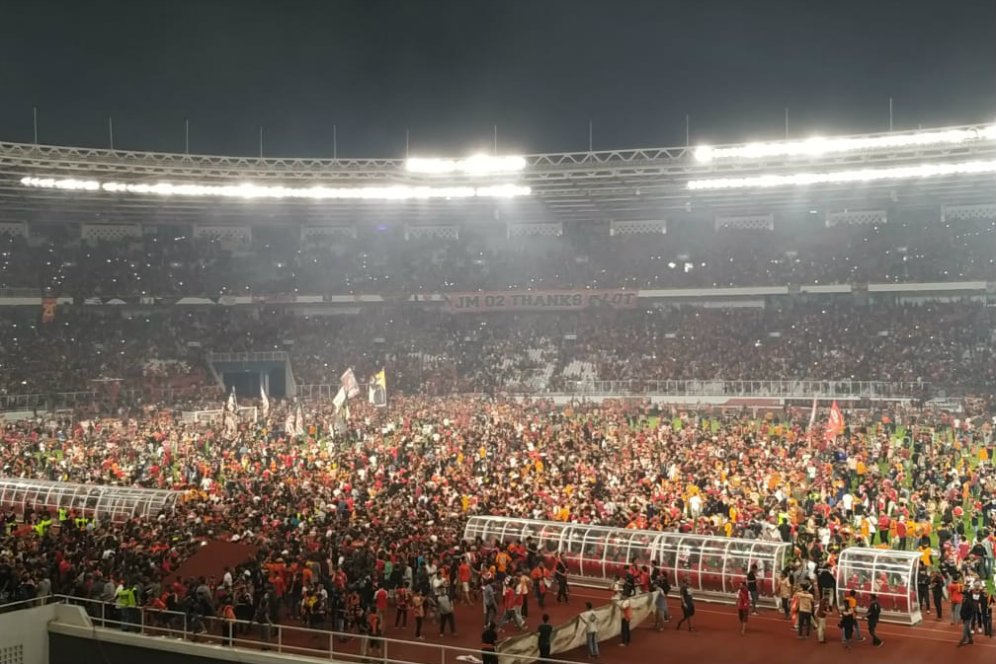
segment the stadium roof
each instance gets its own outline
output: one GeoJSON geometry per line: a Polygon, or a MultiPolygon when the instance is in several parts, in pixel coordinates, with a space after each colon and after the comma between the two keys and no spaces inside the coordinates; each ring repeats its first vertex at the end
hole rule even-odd
{"type": "Polygon", "coordinates": [[[899,206],[918,207],[996,203],[996,129],[990,125],[973,125],[918,132],[864,135],[830,139],[845,148],[824,150],[824,143],[782,142],[737,146],[657,148],[527,155],[522,171],[491,180],[458,175],[429,175],[409,172],[404,159],[308,159],[207,156],[9,143],[0,143],[0,222],[59,223],[229,223],[275,225],[348,224],[367,221],[433,224],[478,219],[512,221],[520,223],[626,221],[669,219],[687,215],[791,213],[804,210],[883,209],[899,206]],[[72,191],[24,186],[22,178],[70,178],[105,182],[228,185],[245,184],[300,187],[451,186],[512,183],[531,188],[531,195],[512,199],[474,198],[455,200],[436,198],[412,201],[378,201],[244,200],[95,191],[72,191]],[[712,187],[709,182],[717,178],[749,178],[766,175],[769,181],[712,187]],[[925,165],[953,167],[955,174],[917,172],[925,165]],[[911,172],[863,177],[861,172],[908,168],[911,172]],[[795,177],[792,181],[771,182],[772,176],[795,177]],[[924,135],[940,137],[936,142],[916,139],[924,135]],[[689,188],[693,180],[704,187],[689,188]]]}

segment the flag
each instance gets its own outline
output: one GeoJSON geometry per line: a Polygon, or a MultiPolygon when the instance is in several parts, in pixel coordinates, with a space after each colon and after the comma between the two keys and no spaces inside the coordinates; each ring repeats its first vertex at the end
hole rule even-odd
{"type": "Polygon", "coordinates": [[[371,378],[368,390],[368,395],[369,403],[377,407],[384,407],[387,405],[386,384],[386,374],[384,368],[371,378]]]}
{"type": "Polygon", "coordinates": [[[337,413],[347,401],[346,392],[345,387],[340,387],[340,388],[332,401],[336,411],[337,413]]]}
{"type": "Polygon", "coordinates": [[[816,418],[817,414],[817,405],[818,399],[814,396],[811,413],[808,426],[806,431],[811,431],[815,423],[816,418]]]}
{"type": "Polygon", "coordinates": [[[300,403],[298,403],[296,408],[295,427],[295,435],[302,436],[306,433],[304,419],[300,403]]]}
{"type": "Polygon", "coordinates": [[[284,426],[284,431],[285,435],[289,436],[293,436],[295,433],[295,415],[294,410],[289,408],[285,419],[284,426]]]}
{"type": "Polygon", "coordinates": [[[824,435],[825,442],[829,443],[844,432],[845,426],[845,422],[843,414],[836,401],[833,400],[828,421],[824,435]]]}
{"type": "Polygon", "coordinates": [[[226,431],[230,436],[235,433],[237,426],[237,404],[235,390],[233,386],[226,404],[223,415],[223,423],[226,431]]]}
{"type": "Polygon", "coordinates": [[[350,368],[343,373],[341,377],[341,386],[345,391],[347,398],[354,398],[360,394],[360,389],[352,369],[350,368]]]}
{"type": "Polygon", "coordinates": [[[260,385],[261,407],[262,418],[264,421],[267,420],[269,414],[270,404],[263,384],[261,381],[260,385]]]}
{"type": "Polygon", "coordinates": [[[337,411],[333,419],[333,426],[332,431],[333,435],[338,435],[346,433],[348,431],[349,411],[348,401],[344,401],[344,406],[341,410],[337,411]]]}

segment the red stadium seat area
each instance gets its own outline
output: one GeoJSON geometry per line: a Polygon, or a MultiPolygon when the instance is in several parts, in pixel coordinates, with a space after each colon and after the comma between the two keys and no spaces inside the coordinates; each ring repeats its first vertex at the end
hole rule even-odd
{"type": "MultiPolygon", "coordinates": [[[[206,357],[208,352],[288,352],[297,385],[323,385],[335,395],[334,381],[348,365],[363,377],[391,364],[391,391],[435,396],[510,391],[533,393],[569,391],[598,380],[618,381],[636,395],[689,388],[683,382],[722,377],[729,387],[716,388],[733,399],[750,385],[745,378],[776,385],[781,374],[770,369],[776,364],[800,379],[827,380],[855,374],[905,396],[929,397],[931,384],[941,384],[956,374],[966,387],[996,382],[996,368],[983,359],[989,332],[996,324],[994,309],[969,303],[864,308],[819,303],[794,307],[791,311],[740,309],[712,310],[677,309],[547,314],[441,316],[426,310],[390,307],[365,310],[353,316],[300,316],[278,311],[256,312],[244,309],[153,309],[136,316],[121,310],[74,308],[58,309],[56,322],[40,325],[38,311],[0,308],[0,330],[8,341],[0,349],[0,388],[10,410],[39,403],[39,398],[17,401],[17,395],[80,394],[55,406],[91,401],[113,411],[112,398],[128,404],[160,401],[164,394],[194,399],[213,390],[214,408],[219,392],[206,357]],[[860,345],[862,354],[848,351],[860,345]],[[943,348],[933,341],[944,337],[943,348]],[[657,362],[644,361],[657,353],[657,362]]],[[[756,397],[768,394],[760,387],[748,391],[756,397]]]]}

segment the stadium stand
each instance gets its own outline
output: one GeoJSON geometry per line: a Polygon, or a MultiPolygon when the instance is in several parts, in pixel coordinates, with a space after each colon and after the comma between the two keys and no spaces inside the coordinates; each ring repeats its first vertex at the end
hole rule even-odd
{"type": "MultiPolygon", "coordinates": [[[[930,613],[935,589],[979,592],[993,579],[996,446],[992,440],[994,213],[945,214],[949,189],[934,184],[935,205],[898,206],[910,189],[869,188],[861,194],[898,203],[885,213],[828,212],[854,191],[813,188],[822,205],[737,217],[762,205],[719,195],[668,203],[669,220],[633,219],[630,228],[605,213],[637,203],[655,210],[648,181],[616,172],[678,165],[703,176],[736,171],[692,165],[687,150],[529,157],[526,172],[550,209],[521,204],[522,224],[465,222],[444,204],[420,212],[423,222],[447,208],[445,232],[404,217],[314,232],[312,208],[290,207],[273,226],[243,210],[215,223],[224,204],[190,205],[179,222],[159,223],[154,216],[177,200],[135,206],[150,217],[133,224],[85,180],[50,194],[61,206],[110,207],[120,225],[10,222],[0,240],[0,389],[5,418],[0,449],[0,602],[44,601],[58,593],[88,601],[94,616],[165,626],[181,615],[185,633],[229,630],[228,605],[266,640],[270,623],[284,622],[382,637],[385,608],[409,606],[409,588],[430,613],[492,587],[509,602],[502,622],[580,580],[611,581],[613,598],[684,585],[723,601],[757,561],[757,593],[790,616],[793,595],[810,587],[839,605],[851,589],[863,608],[879,593],[889,619],[913,624],[930,613]],[[589,179],[591,206],[565,222],[553,210],[569,200],[542,179],[550,174],[589,179]],[[219,542],[246,546],[229,568],[182,576],[199,552],[219,542]],[[257,372],[261,383],[240,390],[218,367],[224,362],[257,372]],[[267,394],[260,366],[287,362],[282,394],[267,394]],[[701,204],[715,223],[679,216],[701,204]]],[[[44,157],[55,174],[121,156],[50,149],[44,157]]],[[[23,209],[47,215],[57,204],[27,193],[23,209]]],[[[261,160],[250,166],[273,182],[284,166],[261,160]]],[[[658,173],[667,192],[688,191],[689,182],[658,173]]],[[[131,154],[132,161],[167,170],[167,158],[131,154]]],[[[2,144],[0,167],[17,155],[31,147],[2,144]]],[[[28,190],[60,187],[22,172],[28,190]]],[[[485,211],[496,222],[511,209],[488,202],[485,211]]],[[[357,160],[348,169],[400,167],[357,160]]],[[[183,164],[193,177],[204,163],[193,156],[183,164]]],[[[244,175],[233,161],[227,182],[244,175]]]]}
{"type": "Polygon", "coordinates": [[[561,237],[519,241],[465,230],[459,239],[409,240],[372,231],[355,239],[347,237],[300,239],[279,228],[256,229],[251,245],[233,248],[218,240],[198,239],[169,226],[144,237],[88,242],[69,236],[64,228],[33,239],[0,234],[0,288],[35,288],[50,294],[82,297],[187,296],[300,293],[339,294],[381,294],[540,288],[667,288],[963,281],[996,279],[996,263],[986,248],[996,236],[996,220],[941,221],[937,219],[910,221],[890,219],[888,223],[831,227],[803,218],[804,234],[787,224],[770,232],[718,230],[696,224],[672,224],[667,235],[610,237],[606,228],[572,227],[561,237]]]}

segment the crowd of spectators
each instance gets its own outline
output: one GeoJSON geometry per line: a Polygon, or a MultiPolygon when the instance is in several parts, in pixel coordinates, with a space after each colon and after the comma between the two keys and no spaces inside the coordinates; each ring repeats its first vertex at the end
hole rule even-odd
{"type": "MultiPolygon", "coordinates": [[[[6,505],[0,535],[0,600],[29,599],[62,593],[114,602],[126,621],[135,606],[186,613],[190,627],[241,616],[258,624],[265,639],[272,621],[294,620],[377,636],[383,634],[387,596],[411,609],[417,626],[433,610],[441,619],[469,583],[478,590],[513,578],[507,608],[519,623],[523,593],[541,598],[547,574],[562,578],[566,560],[541,561],[532,545],[461,541],[467,516],[485,514],[792,541],[794,566],[785,572],[790,591],[819,581],[844,546],[923,547],[920,577],[959,589],[992,577],[996,478],[991,411],[984,405],[956,421],[944,413],[902,407],[847,413],[848,429],[833,441],[808,435],[808,412],[748,413],[681,411],[633,401],[554,406],[542,392],[570,392],[593,380],[866,380],[933,384],[983,390],[995,381],[992,309],[978,303],[868,304],[798,300],[779,308],[678,307],[540,314],[453,314],[421,306],[390,304],[345,315],[316,315],[274,307],[65,306],[46,324],[35,311],[11,310],[0,317],[0,387],[6,395],[86,391],[96,396],[73,413],[3,424],[2,476],[183,490],[177,509],[117,523],[43,505],[6,505]],[[387,368],[390,399],[385,409],[354,401],[348,415],[325,400],[301,400],[306,433],[294,434],[283,425],[299,406],[275,402],[269,416],[233,427],[184,419],[180,410],[221,406],[224,397],[212,383],[206,353],[288,350],[297,384],[336,384],[347,366],[362,378],[387,368]],[[250,561],[215,578],[176,579],[175,572],[205,541],[239,540],[255,548],[250,561]],[[535,393],[539,400],[509,400],[508,393],[535,393]]],[[[936,225],[896,233],[896,225],[827,229],[806,238],[736,232],[656,238],[599,238],[572,229],[565,238],[497,243],[484,237],[410,242],[386,235],[302,246],[293,238],[258,233],[252,246],[237,251],[180,237],[148,236],[133,243],[86,246],[63,237],[38,245],[7,237],[0,273],[6,287],[40,287],[81,297],[301,292],[402,293],[538,287],[665,287],[993,278],[993,258],[984,250],[994,224],[936,225]]],[[[646,588],[662,571],[645,559],[626,582],[646,588]]]]}
{"type": "MultiPolygon", "coordinates": [[[[615,402],[557,407],[551,403],[468,398],[393,397],[385,409],[356,403],[343,430],[334,433],[332,406],[307,403],[305,435],[287,435],[280,426],[286,406],[275,406],[268,421],[243,421],[232,434],[217,424],[182,424],[169,412],[148,411],[131,419],[6,424],[0,458],[6,476],[171,488],[187,492],[175,512],[119,523],[89,520],[85,514],[32,504],[6,510],[0,543],[0,594],[6,599],[30,599],[56,592],[116,602],[124,617],[133,606],[186,612],[192,632],[211,618],[245,617],[256,622],[264,639],[271,622],[302,620],[313,626],[381,635],[390,594],[404,605],[444,614],[462,598],[464,580],[477,589],[511,577],[531,601],[540,601],[547,576],[562,576],[564,559],[544,562],[531,543],[463,542],[462,531],[468,515],[487,514],[781,540],[795,544],[789,570],[759,570],[772,593],[821,583],[845,545],[921,549],[923,580],[935,574],[956,589],[991,577],[996,478],[991,422],[987,416],[955,421],[943,414],[901,408],[847,413],[848,428],[833,441],[807,429],[805,411],[761,414],[657,410],[648,404],[615,402]],[[256,548],[249,562],[211,578],[176,579],[175,572],[204,540],[239,540],[256,548]]],[[[646,588],[654,561],[640,555],[626,583],[646,588]]],[[[512,618],[519,623],[522,598],[512,591],[512,618]]],[[[421,636],[421,619],[397,635],[421,636]]],[[[948,604],[938,607],[938,618],[949,616],[948,604]]]]}
{"type": "Polygon", "coordinates": [[[39,323],[37,311],[9,312],[0,319],[0,384],[7,395],[103,390],[111,379],[124,390],[189,387],[208,383],[207,352],[288,351],[297,384],[331,384],[348,366],[364,377],[389,366],[393,390],[420,394],[578,392],[592,380],[849,380],[915,383],[978,389],[996,380],[992,351],[993,309],[977,303],[857,306],[827,302],[776,309],[651,308],[626,311],[534,314],[452,314],[411,306],[388,306],[351,315],[302,315],[275,309],[232,308],[180,309],[169,307],[140,311],[88,306],[61,308],[54,323],[39,323]]]}
{"type": "Polygon", "coordinates": [[[607,227],[565,227],[563,237],[506,238],[503,228],[463,228],[461,239],[407,238],[396,228],[362,229],[355,238],[314,238],[304,241],[287,229],[256,227],[250,243],[237,246],[167,227],[141,237],[88,243],[63,228],[50,229],[36,237],[0,236],[0,288],[31,288],[74,297],[159,297],[297,293],[340,294],[385,294],[538,288],[678,288],[843,283],[996,280],[996,262],[987,250],[996,235],[996,221],[895,220],[885,224],[828,227],[804,217],[778,226],[774,231],[716,230],[703,223],[675,222],[665,235],[610,236],[607,227]]]}

